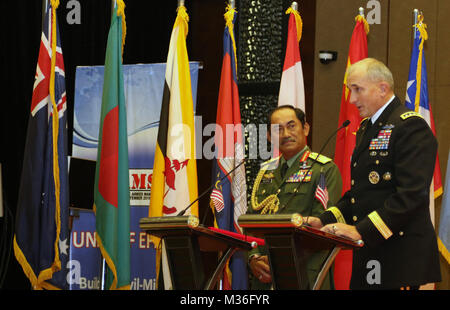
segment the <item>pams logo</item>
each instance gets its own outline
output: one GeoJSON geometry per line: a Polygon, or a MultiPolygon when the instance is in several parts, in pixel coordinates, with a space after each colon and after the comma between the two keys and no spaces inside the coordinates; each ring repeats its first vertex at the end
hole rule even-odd
{"type": "Polygon", "coordinates": [[[153,170],[149,169],[130,169],[130,190],[140,190],[151,189],[152,175],[153,170]]]}

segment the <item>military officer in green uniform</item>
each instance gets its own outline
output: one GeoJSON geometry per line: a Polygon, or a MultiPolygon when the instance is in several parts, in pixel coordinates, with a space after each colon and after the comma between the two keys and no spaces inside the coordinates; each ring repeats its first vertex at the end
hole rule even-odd
{"type": "MultiPolygon", "coordinates": [[[[254,183],[251,198],[251,205],[247,213],[274,214],[281,214],[298,213],[305,217],[321,215],[329,205],[334,205],[340,197],[342,189],[342,183],[339,171],[337,167],[330,158],[325,157],[311,151],[306,144],[310,128],[309,124],[305,121],[305,113],[300,109],[287,105],[278,107],[270,113],[269,120],[272,128],[268,140],[279,147],[281,156],[263,163],[254,183]],[[328,190],[316,194],[321,177],[324,189],[328,190]]],[[[250,289],[270,289],[272,281],[267,253],[265,247],[259,247],[249,252],[250,282],[250,289]]],[[[311,254],[307,261],[307,273],[310,287],[312,287],[328,253],[326,251],[311,254]]],[[[333,289],[332,278],[329,274],[322,285],[322,289],[333,289]]]]}

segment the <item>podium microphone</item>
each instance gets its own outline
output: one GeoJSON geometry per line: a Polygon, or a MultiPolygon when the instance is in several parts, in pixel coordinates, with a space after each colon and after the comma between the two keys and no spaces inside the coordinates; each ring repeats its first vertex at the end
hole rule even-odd
{"type": "MultiPolygon", "coordinates": [[[[345,120],[342,125],[332,133],[323,145],[319,152],[318,152],[316,157],[313,160],[313,162],[304,175],[303,179],[304,178],[306,177],[312,168],[313,166],[317,161],[317,160],[321,155],[321,154],[325,147],[334,136],[342,129],[346,127],[350,124],[350,120],[345,120]]],[[[292,194],[290,198],[288,201],[279,211],[280,211],[286,207],[292,200],[295,194],[293,196],[292,194]]],[[[302,184],[303,178],[298,184],[297,189],[302,184]]],[[[311,207],[312,209],[312,204],[311,207]]]]}
{"type": "Polygon", "coordinates": [[[346,127],[351,123],[350,120],[345,120],[342,125],[332,133],[326,141],[320,150],[318,154],[320,154],[315,158],[317,159],[321,154],[323,150],[329,142],[337,133],[338,132],[342,129],[346,127]]]}
{"type": "MultiPolygon", "coordinates": [[[[177,216],[183,216],[188,209],[196,202],[208,193],[209,193],[211,189],[215,186],[217,182],[215,182],[206,190],[200,195],[184,209],[177,214],[177,216]]],[[[232,169],[225,175],[219,179],[219,183],[220,182],[227,177],[238,168],[246,161],[245,157],[237,166],[232,169]]]]}

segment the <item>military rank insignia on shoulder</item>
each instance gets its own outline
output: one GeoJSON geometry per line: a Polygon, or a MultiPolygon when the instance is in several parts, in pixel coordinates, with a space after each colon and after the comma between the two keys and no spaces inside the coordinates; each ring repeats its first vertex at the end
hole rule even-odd
{"type": "Polygon", "coordinates": [[[325,164],[332,161],[333,160],[323,155],[319,155],[319,154],[315,152],[311,152],[309,156],[309,158],[315,160],[320,163],[323,164],[325,164]]]}
{"type": "Polygon", "coordinates": [[[405,120],[411,117],[418,117],[423,118],[420,114],[414,111],[409,111],[407,112],[406,112],[400,115],[400,118],[403,120],[405,120]]]}
{"type": "Polygon", "coordinates": [[[278,163],[281,157],[280,155],[279,157],[273,158],[262,163],[260,168],[266,170],[273,170],[277,168],[278,167],[278,163]]]}

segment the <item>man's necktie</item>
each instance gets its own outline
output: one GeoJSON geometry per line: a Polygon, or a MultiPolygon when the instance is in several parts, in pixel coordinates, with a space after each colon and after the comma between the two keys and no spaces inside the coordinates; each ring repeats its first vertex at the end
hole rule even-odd
{"type": "Polygon", "coordinates": [[[284,178],[286,173],[288,169],[288,167],[287,162],[284,162],[281,167],[280,174],[281,172],[281,177],[284,178]]]}

